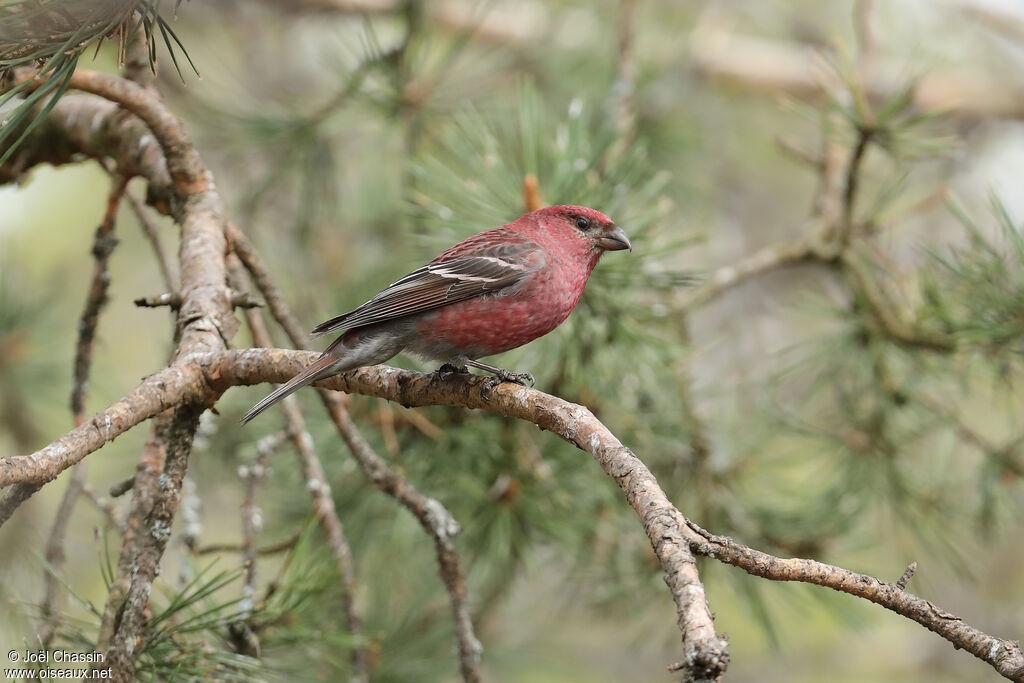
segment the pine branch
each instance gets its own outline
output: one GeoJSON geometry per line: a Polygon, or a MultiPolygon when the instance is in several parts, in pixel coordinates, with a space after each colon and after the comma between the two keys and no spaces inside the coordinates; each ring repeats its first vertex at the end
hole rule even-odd
{"type": "MultiPolygon", "coordinates": [[[[358,641],[362,634],[362,620],[355,606],[356,581],[351,550],[335,507],[323,465],[315,451],[312,438],[307,429],[296,397],[290,396],[281,401],[285,419],[285,432],[292,443],[299,458],[307,490],[311,496],[314,515],[324,531],[332,555],[338,566],[338,572],[342,582],[342,609],[349,633],[358,641]]],[[[256,310],[247,309],[245,315],[255,345],[259,347],[270,347],[272,343],[261,315],[256,310]]],[[[352,681],[369,681],[369,661],[367,648],[361,644],[351,648],[352,681]]],[[[231,252],[227,263],[232,284],[241,291],[246,291],[245,274],[242,265],[236,254],[231,252]]]]}
{"type": "MultiPolygon", "coordinates": [[[[776,558],[707,532],[690,522],[669,502],[648,469],[584,408],[526,387],[502,384],[483,397],[480,390],[486,378],[456,377],[439,381],[435,375],[398,370],[383,365],[356,370],[318,383],[320,387],[381,397],[409,406],[446,404],[488,410],[534,423],[592,454],[607,474],[618,482],[643,524],[666,573],[666,578],[677,604],[681,628],[691,647],[698,645],[685,660],[724,664],[723,643],[716,637],[701,639],[699,622],[690,612],[706,610],[706,601],[693,595],[694,586],[687,579],[694,567],[679,552],[688,551],[731,564],[757,576],[780,581],[801,581],[820,585],[870,600],[917,622],[988,663],[1010,680],[1024,680],[1024,655],[1017,644],[987,635],[930,603],[885,582],[810,560],[776,558]]],[[[193,357],[217,392],[233,384],[285,381],[314,359],[314,353],[271,349],[250,349],[193,357]]],[[[183,395],[185,389],[172,382],[163,389],[170,395],[183,395]]]]}
{"type": "MultiPolygon", "coordinates": [[[[91,366],[93,343],[100,313],[106,302],[110,279],[108,264],[110,256],[117,243],[114,233],[117,212],[127,184],[125,179],[114,176],[104,216],[95,234],[93,246],[94,268],[84,308],[79,321],[70,404],[73,424],[77,427],[85,422],[85,400],[91,366]]],[[[61,568],[65,559],[64,544],[66,533],[77,499],[84,489],[86,472],[84,461],[75,466],[59,505],[46,545],[45,556],[48,567],[44,574],[44,594],[41,611],[45,623],[41,639],[43,646],[49,648],[57,628],[56,609],[59,587],[56,574],[61,568]]]]}

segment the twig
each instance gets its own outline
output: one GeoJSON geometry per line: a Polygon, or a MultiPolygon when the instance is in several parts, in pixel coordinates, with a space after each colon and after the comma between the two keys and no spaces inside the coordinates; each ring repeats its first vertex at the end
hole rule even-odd
{"type": "Polygon", "coordinates": [[[384,439],[385,449],[390,456],[397,457],[400,455],[400,448],[395,427],[394,412],[390,403],[381,401],[379,404],[377,412],[378,421],[383,439],[384,439]]]}
{"type": "Polygon", "coordinates": [[[787,559],[775,557],[736,543],[728,538],[713,535],[686,519],[686,527],[697,536],[691,540],[691,546],[695,553],[738,567],[755,576],[777,581],[794,581],[814,584],[863,598],[910,619],[941,636],[959,649],[963,649],[989,664],[1007,679],[1019,682],[1024,681],[1024,654],[1019,643],[992,637],[967,624],[960,618],[941,609],[932,603],[905,591],[896,584],[888,583],[871,576],[806,559],[787,559]]]}
{"type": "Polygon", "coordinates": [[[774,142],[779,149],[788,156],[800,163],[820,171],[824,164],[824,160],[817,154],[807,149],[799,143],[786,137],[779,135],[774,135],[774,142]]]}
{"type": "MultiPolygon", "coordinates": [[[[254,463],[241,467],[239,472],[245,483],[245,495],[242,505],[242,542],[238,550],[243,556],[245,571],[245,579],[242,589],[242,600],[239,606],[239,619],[228,627],[234,641],[239,643],[240,651],[251,656],[259,656],[260,648],[258,636],[249,624],[248,619],[256,607],[254,597],[257,591],[257,582],[258,576],[256,559],[259,553],[255,544],[255,537],[262,528],[262,517],[256,499],[259,488],[266,479],[272,458],[280,446],[287,438],[287,434],[283,431],[262,438],[256,443],[257,457],[254,463]]],[[[199,549],[196,554],[203,554],[208,549],[199,549]]],[[[295,540],[300,537],[297,533],[295,540]]]]}
{"type": "Polygon", "coordinates": [[[918,565],[916,561],[910,563],[896,583],[896,586],[902,590],[905,590],[907,584],[916,572],[918,565]]]}
{"type": "Polygon", "coordinates": [[[125,479],[110,486],[109,491],[109,495],[113,498],[117,498],[132,490],[135,484],[135,474],[125,479]]]}
{"type": "Polygon", "coordinates": [[[74,422],[77,427],[85,420],[85,397],[91,364],[93,344],[100,311],[106,302],[110,278],[108,267],[109,258],[117,243],[114,233],[117,212],[128,181],[125,177],[114,175],[112,179],[112,187],[108,198],[106,212],[96,232],[92,249],[94,260],[93,272],[85,304],[79,321],[73,380],[70,402],[74,422]]]}
{"type": "MultiPolygon", "coordinates": [[[[262,527],[262,521],[256,501],[257,490],[265,481],[269,472],[271,459],[288,437],[287,433],[283,430],[262,438],[256,443],[257,457],[253,464],[241,466],[238,472],[246,484],[245,495],[242,506],[243,526],[243,540],[237,551],[243,554],[246,565],[246,592],[255,591],[256,583],[255,556],[261,553],[256,549],[255,538],[262,527]]],[[[207,546],[197,551],[198,554],[223,551],[227,547],[223,545],[207,546]]]]}
{"type": "MultiPolygon", "coordinates": [[[[94,268],[82,314],[79,320],[70,404],[73,426],[79,426],[85,421],[85,400],[91,366],[93,343],[101,310],[106,302],[110,278],[108,267],[109,258],[117,243],[114,233],[118,209],[128,181],[121,176],[113,176],[105,213],[95,233],[92,250],[94,268]]],[[[75,467],[59,504],[47,542],[44,555],[48,566],[44,572],[44,593],[41,609],[44,624],[40,635],[42,646],[49,649],[59,624],[56,607],[60,588],[57,576],[65,560],[64,544],[67,530],[76,502],[84,487],[86,475],[85,462],[79,462],[75,467]]]]}
{"type": "MultiPolygon", "coordinates": [[[[353,681],[369,681],[369,661],[367,648],[360,643],[362,627],[362,621],[355,607],[356,581],[351,551],[335,507],[323,466],[314,449],[312,438],[307,429],[296,398],[291,396],[282,401],[287,435],[294,446],[302,467],[307,489],[311,496],[314,513],[323,530],[333,557],[337,563],[342,582],[342,609],[349,631],[357,643],[352,649],[351,658],[353,681]]],[[[245,315],[255,346],[270,347],[272,342],[259,311],[246,310],[245,315]]],[[[228,256],[228,268],[233,285],[242,292],[245,287],[245,273],[235,252],[228,256]]]]}
{"type": "Polygon", "coordinates": [[[120,518],[119,514],[116,507],[109,498],[101,496],[91,487],[87,484],[83,484],[82,493],[105,517],[109,525],[123,533],[124,529],[124,523],[120,518]]]}
{"type": "Polygon", "coordinates": [[[920,392],[908,393],[904,392],[909,398],[945,421],[960,437],[964,441],[972,444],[988,457],[1000,463],[1008,471],[1024,479],[1024,464],[1016,462],[1011,457],[1014,451],[1024,443],[1024,434],[1012,439],[1001,445],[994,443],[966,422],[962,416],[931,396],[920,392]]]}
{"type": "Polygon", "coordinates": [[[881,290],[868,270],[868,266],[864,264],[851,247],[843,251],[842,260],[845,272],[850,275],[850,283],[855,292],[861,294],[864,302],[868,304],[873,320],[877,323],[876,331],[891,340],[903,345],[941,353],[950,353],[955,351],[961,346],[954,336],[922,327],[891,309],[888,298],[881,290]]]}
{"type": "Polygon", "coordinates": [[[170,260],[163,246],[160,236],[147,211],[141,202],[130,193],[126,193],[128,203],[136,217],[140,228],[150,244],[160,270],[163,283],[167,292],[175,292],[179,290],[170,260]]]}
{"type": "Polygon", "coordinates": [[[700,285],[685,293],[675,307],[681,311],[688,311],[703,305],[744,281],[772,270],[799,263],[820,260],[816,238],[805,238],[796,241],[768,246],[755,253],[732,264],[720,267],[704,278],[700,285]]]}
{"type": "Polygon", "coordinates": [[[859,186],[861,165],[865,155],[874,135],[873,129],[862,127],[857,130],[857,140],[850,154],[850,158],[848,163],[842,200],[843,212],[842,228],[840,241],[844,246],[849,243],[853,230],[853,215],[856,197],[859,186]]]}
{"type": "MultiPolygon", "coordinates": [[[[174,310],[179,309],[183,300],[180,295],[176,293],[164,293],[159,295],[147,297],[139,297],[134,300],[134,304],[139,307],[144,307],[153,308],[167,306],[174,310]]],[[[260,301],[251,299],[248,294],[236,292],[231,294],[230,299],[230,305],[234,308],[250,309],[262,307],[265,305],[260,301]]]]}
{"type": "Polygon", "coordinates": [[[636,75],[637,71],[634,56],[634,31],[636,8],[639,0],[620,0],[619,6],[617,51],[616,60],[616,76],[611,91],[611,96],[618,137],[616,144],[626,147],[635,135],[636,109],[635,105],[636,75]]]}
{"type": "Polygon", "coordinates": [[[420,412],[412,410],[404,410],[399,413],[402,420],[407,422],[424,435],[435,441],[443,441],[446,437],[445,432],[420,412]]]}
{"type": "MultiPolygon", "coordinates": [[[[280,541],[263,546],[255,547],[253,551],[255,556],[274,555],[289,550],[295,546],[303,533],[299,531],[280,541]]],[[[226,553],[237,553],[245,555],[246,551],[244,544],[236,544],[224,543],[222,544],[213,544],[199,547],[196,552],[199,555],[226,553]]]]}
{"type": "Polygon", "coordinates": [[[482,647],[475,634],[468,606],[464,573],[452,538],[460,532],[459,524],[443,505],[435,499],[423,495],[403,476],[391,468],[373,450],[356,428],[338,395],[323,391],[320,395],[338,431],[363,471],[376,487],[394,498],[413,514],[434,541],[440,576],[448,592],[454,618],[461,673],[464,681],[480,681],[479,667],[482,647]]]}
{"type": "Polygon", "coordinates": [[[307,350],[312,348],[312,342],[305,329],[291,311],[284,296],[247,235],[232,223],[228,223],[226,230],[226,235],[231,244],[231,249],[249,272],[257,288],[264,298],[272,317],[284,330],[294,346],[307,350]]]}

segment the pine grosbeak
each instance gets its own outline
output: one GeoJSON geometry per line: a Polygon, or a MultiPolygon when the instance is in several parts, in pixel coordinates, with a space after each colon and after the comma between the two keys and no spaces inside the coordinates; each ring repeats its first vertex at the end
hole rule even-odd
{"type": "Polygon", "coordinates": [[[243,424],[306,384],[358,367],[382,363],[403,351],[451,365],[455,371],[466,371],[466,365],[491,372],[502,381],[533,380],[528,374],[519,375],[475,360],[519,347],[550,332],[568,317],[580,299],[588,278],[604,251],[632,249],[627,235],[603,213],[581,206],[553,206],[529,213],[506,225],[477,234],[447,249],[428,264],[403,277],[354,310],[321,323],[313,331],[314,336],[345,330],[317,360],[253,407],[242,419],[243,424]]]}

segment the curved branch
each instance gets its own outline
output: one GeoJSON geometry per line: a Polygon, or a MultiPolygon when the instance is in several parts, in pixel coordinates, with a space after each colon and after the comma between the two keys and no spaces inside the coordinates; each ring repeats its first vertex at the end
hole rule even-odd
{"type": "MultiPolygon", "coordinates": [[[[532,422],[593,455],[603,470],[622,487],[654,547],[676,604],[689,666],[705,666],[722,671],[727,661],[724,639],[715,634],[699,582],[691,582],[696,573],[689,552],[736,566],[751,574],[772,580],[812,583],[863,598],[917,622],[994,667],[1009,680],[1024,682],[1024,653],[1018,643],[989,636],[924,599],[902,590],[898,585],[813,560],[778,558],[714,535],[686,519],[667,498],[646,466],[585,408],[529,388],[508,384],[497,385],[484,399],[480,390],[486,378],[455,376],[440,380],[437,375],[372,365],[319,382],[319,387],[386,398],[406,406],[449,405],[482,409],[532,422]]],[[[165,407],[188,400],[204,374],[215,393],[236,385],[286,381],[316,357],[317,353],[274,349],[247,349],[194,357],[196,371],[186,380],[184,375],[167,375],[173,368],[153,376],[129,396],[154,392],[160,394],[157,405],[165,407]]],[[[88,423],[39,453],[50,451],[93,423],[88,423]]],[[[6,459],[0,459],[0,472],[10,469],[6,459]]],[[[37,460],[39,456],[22,456],[21,462],[37,460]]],[[[93,443],[92,451],[104,444],[103,440],[93,443]]],[[[126,398],[100,415],[112,412],[126,398]]],[[[75,451],[79,460],[87,452],[75,451]]]]}
{"type": "MultiPolygon", "coordinates": [[[[677,618],[683,641],[685,665],[695,679],[714,679],[723,673],[728,663],[727,642],[715,632],[713,621],[694,560],[676,517],[684,519],[671,503],[646,465],[627,448],[586,408],[526,387],[502,383],[484,397],[481,392],[486,377],[457,377],[441,381],[437,375],[400,370],[385,366],[373,366],[360,369],[319,382],[317,386],[384,398],[406,406],[449,405],[483,409],[528,421],[559,436],[592,455],[605,472],[619,484],[642,524],[665,572],[665,578],[677,607],[677,618]]],[[[228,352],[218,359],[212,358],[208,371],[214,387],[223,391],[228,385],[286,381],[319,354],[275,349],[248,349],[228,352]]]]}
{"type": "Polygon", "coordinates": [[[862,598],[886,608],[918,623],[947,640],[956,648],[965,650],[989,664],[1007,679],[1021,683],[1024,679],[1024,653],[1019,642],[994,638],[967,624],[959,617],[945,611],[929,601],[907,592],[897,583],[882,581],[874,577],[812,560],[795,558],[778,558],[737,543],[728,538],[714,535],[688,520],[683,519],[694,552],[740,568],[753,575],[776,581],[792,581],[815,584],[862,598]]]}
{"type": "MultiPolygon", "coordinates": [[[[90,70],[78,69],[72,75],[68,85],[70,89],[94,94],[118,104],[142,120],[163,151],[171,177],[179,193],[184,196],[206,192],[212,185],[210,175],[198,155],[179,120],[164,104],[154,91],[125,78],[90,70]]],[[[44,83],[32,70],[23,70],[11,83],[12,87],[29,80],[29,90],[44,83]]]]}
{"type": "MultiPolygon", "coordinates": [[[[623,488],[632,507],[638,514],[666,573],[666,579],[675,600],[688,658],[692,651],[709,658],[724,652],[724,641],[701,630],[700,608],[705,607],[702,588],[698,597],[688,580],[690,567],[677,551],[682,546],[699,555],[716,559],[768,580],[809,582],[860,597],[915,621],[994,667],[1002,675],[1010,680],[1024,682],[1024,654],[1019,643],[987,635],[926,600],[876,578],[812,560],[778,558],[713,535],[686,519],[669,501],[646,466],[585,408],[528,388],[509,384],[498,385],[485,399],[480,393],[483,378],[455,377],[441,381],[436,376],[374,365],[323,381],[319,386],[386,398],[408,406],[443,404],[482,409],[533,422],[594,456],[604,471],[623,488]]],[[[238,383],[249,383],[267,371],[266,381],[284,381],[316,356],[279,350],[246,350],[229,352],[210,367],[221,381],[230,379],[238,383]]]]}

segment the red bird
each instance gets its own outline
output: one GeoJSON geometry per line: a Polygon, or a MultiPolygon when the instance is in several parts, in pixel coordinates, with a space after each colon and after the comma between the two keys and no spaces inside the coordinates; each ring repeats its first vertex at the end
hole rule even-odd
{"type": "Polygon", "coordinates": [[[253,407],[241,420],[248,422],[270,406],[304,386],[323,378],[359,367],[383,363],[404,350],[427,359],[441,360],[462,373],[468,365],[492,373],[501,381],[532,382],[531,375],[513,373],[475,360],[513,349],[549,333],[568,317],[580,299],[588,278],[604,252],[632,248],[626,233],[605,215],[593,209],[577,206],[553,206],[529,213],[504,226],[479,233],[447,249],[428,264],[403,277],[354,310],[321,323],[312,330],[315,336],[346,330],[317,360],[253,407]]]}

